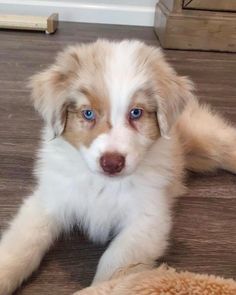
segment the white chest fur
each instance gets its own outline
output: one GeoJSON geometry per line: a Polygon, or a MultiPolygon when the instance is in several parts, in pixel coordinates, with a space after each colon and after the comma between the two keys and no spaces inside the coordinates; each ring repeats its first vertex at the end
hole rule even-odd
{"type": "MultiPolygon", "coordinates": [[[[37,168],[37,173],[39,180],[39,185],[37,193],[50,213],[55,215],[59,222],[67,229],[76,224],[89,235],[90,239],[99,242],[104,242],[134,219],[141,215],[162,215],[167,209],[167,203],[164,198],[163,190],[167,183],[168,177],[159,173],[159,169],[149,165],[139,168],[136,173],[124,178],[111,178],[97,174],[91,173],[81,157],[78,151],[61,139],[57,139],[45,143],[41,151],[37,168]]],[[[160,162],[160,159],[152,159],[152,162],[160,162]]]]}

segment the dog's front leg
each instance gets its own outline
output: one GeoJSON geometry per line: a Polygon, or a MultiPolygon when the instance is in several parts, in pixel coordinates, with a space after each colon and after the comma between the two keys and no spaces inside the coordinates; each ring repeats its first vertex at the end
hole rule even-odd
{"type": "Polygon", "coordinates": [[[25,201],[9,228],[3,235],[0,244],[0,295],[7,295],[12,293],[22,282],[25,279],[37,268],[44,254],[57,236],[59,232],[58,224],[53,219],[46,211],[39,200],[36,196],[32,196],[25,201]]]}
{"type": "Polygon", "coordinates": [[[163,219],[162,221],[157,218],[148,215],[143,217],[141,217],[135,222],[123,229],[112,242],[109,247],[103,255],[99,263],[95,277],[92,284],[110,279],[115,274],[125,272],[127,269],[132,271],[132,267],[141,269],[140,265],[149,268],[154,264],[156,259],[163,255],[167,245],[167,241],[170,228],[170,221],[169,216],[163,219]]]}

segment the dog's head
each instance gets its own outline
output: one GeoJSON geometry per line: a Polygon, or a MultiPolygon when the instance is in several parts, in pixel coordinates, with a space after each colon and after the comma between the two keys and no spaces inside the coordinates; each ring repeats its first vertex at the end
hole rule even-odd
{"type": "Polygon", "coordinates": [[[94,43],[70,47],[63,52],[59,54],[55,63],[49,69],[34,76],[31,80],[32,95],[35,107],[40,112],[47,124],[53,129],[55,136],[61,136],[75,147],[82,155],[88,166],[92,171],[109,175],[109,176],[130,174],[134,171],[150,148],[161,136],[165,137],[188,101],[193,98],[192,92],[192,83],[184,77],[180,77],[166,62],[160,50],[137,41],[112,42],[101,40],[94,43]]]}

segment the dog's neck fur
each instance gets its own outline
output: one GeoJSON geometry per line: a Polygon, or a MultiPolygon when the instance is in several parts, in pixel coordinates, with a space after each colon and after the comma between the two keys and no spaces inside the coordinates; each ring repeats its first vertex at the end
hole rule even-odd
{"type": "MultiPolygon", "coordinates": [[[[146,203],[151,203],[153,198],[162,200],[164,192],[170,185],[173,185],[174,175],[182,173],[175,170],[173,166],[173,143],[177,140],[160,138],[150,149],[145,157],[135,172],[128,176],[112,177],[94,173],[88,167],[79,150],[70,145],[62,136],[51,140],[50,130],[46,129],[44,133],[43,145],[40,152],[36,172],[40,184],[38,194],[46,198],[42,201],[47,203],[48,209],[56,214],[59,222],[62,223],[65,228],[69,229],[76,224],[86,231],[91,239],[98,242],[105,242],[113,235],[117,233],[132,216],[140,214],[139,210],[146,210],[146,203]]],[[[163,210],[162,206],[159,207],[154,210],[163,210]]]]}

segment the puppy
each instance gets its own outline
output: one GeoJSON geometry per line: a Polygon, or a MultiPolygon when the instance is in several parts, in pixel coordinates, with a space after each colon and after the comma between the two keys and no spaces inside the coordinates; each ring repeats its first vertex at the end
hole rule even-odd
{"type": "Polygon", "coordinates": [[[37,185],[33,194],[26,199],[9,228],[2,236],[0,244],[0,295],[11,294],[39,265],[44,254],[62,231],[68,231],[75,224],[85,231],[91,240],[103,243],[112,238],[110,245],[99,261],[94,283],[110,279],[115,273],[133,265],[152,265],[165,251],[171,226],[171,208],[174,198],[184,192],[183,178],[185,169],[203,172],[223,168],[236,173],[236,131],[217,115],[212,113],[207,106],[200,106],[192,92],[194,86],[187,78],[178,76],[165,60],[160,49],[148,46],[138,41],[111,42],[102,40],[90,44],[74,46],[67,49],[58,56],[55,64],[32,78],[30,83],[33,103],[45,121],[41,145],[36,166],[37,185]]]}

